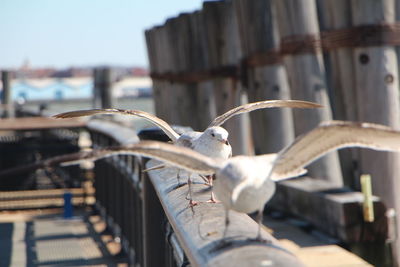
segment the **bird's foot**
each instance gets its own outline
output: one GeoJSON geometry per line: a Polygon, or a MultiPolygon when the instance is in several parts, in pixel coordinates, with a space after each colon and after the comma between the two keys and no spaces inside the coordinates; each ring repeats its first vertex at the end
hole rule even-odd
{"type": "Polygon", "coordinates": [[[212,191],[211,194],[210,199],[206,202],[209,203],[218,203],[221,201],[218,201],[215,197],[214,193],[212,191]]]}
{"type": "Polygon", "coordinates": [[[189,201],[189,207],[192,208],[195,206],[197,206],[199,203],[200,202],[194,201],[191,199],[189,201]]]}

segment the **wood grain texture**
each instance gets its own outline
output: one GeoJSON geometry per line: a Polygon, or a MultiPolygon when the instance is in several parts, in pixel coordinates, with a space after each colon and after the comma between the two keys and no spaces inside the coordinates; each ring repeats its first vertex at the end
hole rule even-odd
{"type": "MultiPolygon", "coordinates": [[[[326,107],[320,110],[293,110],[295,134],[296,136],[305,132],[313,128],[322,121],[332,119],[332,115],[327,90],[325,72],[323,64],[321,52],[317,53],[311,53],[294,55],[285,57],[285,66],[289,76],[291,95],[292,99],[306,100],[316,102],[326,107]]],[[[279,30],[282,39],[292,36],[301,35],[319,35],[319,28],[315,4],[315,0],[307,0],[295,1],[285,0],[273,2],[277,9],[279,30]]],[[[335,152],[309,166],[308,168],[310,176],[324,179],[339,185],[343,184],[341,171],[337,153],[335,152]]]]}
{"type": "MultiPolygon", "coordinates": [[[[226,1],[222,2],[205,2],[203,5],[203,20],[205,24],[205,31],[207,40],[208,62],[210,68],[216,68],[230,65],[238,63],[242,55],[240,47],[237,26],[237,19],[234,11],[232,2],[226,1]]],[[[215,101],[217,116],[235,107],[243,104],[242,94],[242,90],[238,82],[234,79],[222,78],[213,79],[213,93],[215,101]]],[[[233,155],[242,154],[247,154],[250,152],[249,137],[249,125],[245,115],[230,120],[222,126],[227,129],[230,134],[229,138],[233,151],[233,155]]]]}
{"type": "MultiPolygon", "coordinates": [[[[191,55],[192,59],[192,67],[194,71],[204,71],[209,70],[210,67],[209,62],[207,40],[204,18],[202,11],[196,11],[190,15],[192,46],[192,51],[191,55]]],[[[204,81],[197,83],[194,89],[196,94],[196,101],[197,113],[196,111],[198,127],[201,130],[205,130],[208,124],[217,116],[215,98],[213,87],[214,85],[212,81],[204,81]]]]}
{"type": "MultiPolygon", "coordinates": [[[[268,51],[278,49],[279,41],[275,13],[270,1],[249,1],[241,0],[235,2],[235,8],[238,18],[240,39],[244,57],[248,57],[255,53],[268,51]]],[[[253,140],[256,154],[273,153],[278,151],[287,145],[294,139],[294,135],[292,111],[288,109],[276,109],[272,110],[257,111],[250,114],[253,140]]],[[[247,89],[249,102],[253,102],[268,99],[290,99],[290,93],[286,70],[281,63],[267,66],[247,69],[248,84],[247,89]]]]}
{"type": "MultiPolygon", "coordinates": [[[[271,262],[271,265],[278,266],[304,266],[291,253],[286,250],[281,248],[280,244],[268,233],[262,229],[262,237],[269,240],[269,244],[250,241],[247,238],[254,238],[257,232],[257,224],[247,215],[234,212],[230,213],[231,223],[228,228],[227,237],[228,242],[226,247],[222,249],[218,249],[217,247],[221,239],[224,227],[224,209],[221,203],[214,204],[206,203],[201,203],[192,210],[188,207],[188,203],[185,199],[187,192],[187,185],[177,187],[176,171],[168,169],[149,172],[149,177],[160,200],[167,217],[179,241],[191,263],[192,266],[228,266],[234,262],[238,266],[259,266],[264,262],[271,262]]],[[[202,183],[194,185],[194,196],[196,201],[205,201],[209,198],[209,194],[198,192],[206,187],[202,183]]],[[[198,177],[194,177],[194,181],[198,183],[202,180],[198,177]]],[[[159,164],[150,161],[147,167],[154,166],[150,164],[159,164]]]]}
{"type": "MultiPolygon", "coordinates": [[[[333,111],[333,115],[334,119],[343,120],[357,121],[356,96],[356,92],[354,76],[354,66],[352,54],[354,52],[349,48],[341,48],[328,52],[329,60],[326,64],[330,74],[330,82],[331,100],[333,111]]],[[[352,26],[351,15],[351,1],[343,0],[318,1],[323,4],[320,8],[324,9],[323,13],[326,17],[324,30],[334,30],[348,28],[352,26]]],[[[359,150],[357,149],[338,151],[340,157],[344,183],[357,189],[359,175],[354,176],[356,170],[354,167],[354,162],[357,161],[359,150]]]]}
{"type": "MultiPolygon", "coordinates": [[[[362,121],[373,122],[391,126],[396,129],[400,129],[400,113],[398,73],[398,63],[394,47],[384,46],[379,47],[359,48],[354,49],[353,56],[354,60],[358,115],[358,119],[362,121]]],[[[400,197],[398,193],[398,188],[400,188],[400,181],[397,174],[400,167],[400,157],[398,154],[386,153],[378,157],[369,151],[361,151],[360,156],[360,163],[362,172],[372,175],[373,181],[373,193],[381,197],[388,208],[394,208],[399,215],[400,211],[400,197]]],[[[352,5],[353,17],[352,21],[354,26],[365,24],[373,24],[385,22],[392,23],[395,21],[395,5],[394,0],[376,1],[361,1],[353,0],[352,5]]],[[[394,249],[395,257],[398,264],[400,264],[400,239],[397,239],[394,249]]],[[[397,224],[397,231],[400,232],[400,224],[397,224]]]]}

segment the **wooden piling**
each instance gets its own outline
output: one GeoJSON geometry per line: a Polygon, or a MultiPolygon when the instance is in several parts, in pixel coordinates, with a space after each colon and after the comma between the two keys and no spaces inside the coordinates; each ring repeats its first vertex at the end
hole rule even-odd
{"type": "MultiPolygon", "coordinates": [[[[181,14],[179,17],[168,20],[167,25],[166,32],[169,36],[166,36],[166,43],[168,48],[164,47],[164,53],[170,53],[168,63],[165,67],[165,73],[171,73],[173,74],[182,73],[187,70],[188,65],[187,61],[188,53],[187,41],[188,35],[187,26],[188,28],[188,21],[187,14],[181,14]]],[[[193,100],[185,84],[172,81],[165,90],[165,95],[167,107],[169,114],[168,120],[170,123],[187,126],[193,126],[196,120],[190,119],[191,112],[189,107],[192,107],[193,100]]]]}
{"type": "MultiPolygon", "coordinates": [[[[184,13],[179,15],[178,20],[178,45],[176,48],[179,54],[179,60],[181,68],[178,72],[184,72],[195,73],[201,69],[200,66],[201,62],[197,56],[198,50],[195,43],[196,33],[193,28],[194,24],[194,19],[193,14],[184,13]]],[[[180,125],[189,126],[196,130],[201,131],[205,129],[201,126],[205,124],[198,111],[198,105],[202,103],[198,103],[198,81],[189,81],[191,82],[186,82],[180,85],[180,96],[182,100],[178,105],[180,120],[180,125]]]]}
{"type": "MultiPolygon", "coordinates": [[[[206,72],[210,67],[208,58],[207,39],[205,28],[204,18],[201,11],[196,11],[190,15],[191,38],[192,40],[191,44],[192,48],[191,57],[192,55],[191,63],[193,71],[201,73],[206,72]]],[[[206,129],[212,120],[217,116],[215,98],[213,87],[213,82],[210,80],[200,80],[192,90],[196,90],[196,101],[198,126],[202,130],[206,129]]]]}
{"type": "Polygon", "coordinates": [[[100,99],[100,107],[103,108],[113,108],[114,104],[112,92],[112,81],[113,83],[112,70],[108,67],[99,67],[101,68],[96,68],[94,71],[94,102],[93,104],[96,108],[96,104],[97,106],[100,99]]]}
{"type": "MultiPolygon", "coordinates": [[[[357,120],[356,99],[356,93],[354,77],[354,66],[352,54],[353,50],[347,47],[343,47],[327,52],[330,61],[325,63],[330,71],[331,102],[333,107],[333,115],[334,119],[355,121],[357,120]]],[[[347,0],[328,0],[319,2],[324,5],[319,8],[324,8],[323,14],[325,15],[325,30],[336,30],[348,28],[352,27],[351,14],[351,2],[347,0]]],[[[354,167],[358,157],[359,149],[346,149],[338,152],[341,160],[341,166],[343,174],[344,184],[356,189],[360,189],[358,179],[359,175],[354,167]]]]}
{"type": "MultiPolygon", "coordinates": [[[[154,37],[154,43],[156,51],[156,55],[157,73],[168,73],[173,71],[176,63],[175,57],[175,53],[173,45],[169,40],[174,37],[166,26],[159,26],[155,28],[154,37]]],[[[175,108],[177,91],[175,88],[175,84],[167,80],[157,80],[158,89],[160,94],[160,98],[161,112],[156,114],[167,121],[172,124],[179,124],[179,117],[178,112],[175,108]]]]}
{"type": "MultiPolygon", "coordinates": [[[[392,127],[396,129],[400,129],[400,113],[398,71],[398,63],[394,47],[386,45],[381,46],[354,48],[354,60],[358,115],[360,121],[364,121],[384,124],[392,127]]],[[[397,215],[400,214],[400,196],[398,191],[400,187],[400,181],[398,178],[398,172],[400,168],[400,156],[395,153],[381,153],[379,157],[367,150],[363,150],[360,154],[360,163],[362,171],[374,177],[373,182],[373,193],[381,197],[388,208],[394,208],[397,215]]],[[[352,0],[352,18],[354,26],[369,24],[388,23],[393,23],[395,20],[395,5],[394,0],[375,1],[369,0],[352,0]]],[[[400,240],[398,237],[393,246],[393,252],[395,261],[400,265],[400,240]]],[[[397,224],[397,233],[400,233],[400,224],[397,224]]]]}
{"type": "MultiPolygon", "coordinates": [[[[247,78],[247,90],[249,102],[253,102],[268,99],[290,99],[290,93],[286,71],[281,60],[272,61],[268,64],[260,61],[260,53],[265,53],[278,50],[279,42],[275,15],[272,9],[271,1],[256,0],[256,1],[238,0],[234,2],[238,20],[241,44],[243,52],[243,71],[247,78]]],[[[261,154],[277,152],[294,140],[294,135],[292,111],[289,109],[272,109],[252,112],[250,116],[252,123],[252,133],[254,144],[256,154],[261,154]]]]}
{"type": "MultiPolygon", "coordinates": [[[[156,69],[157,64],[156,57],[156,52],[154,40],[154,28],[145,31],[145,35],[146,43],[150,74],[153,74],[157,72],[157,67],[156,69]]],[[[161,92],[159,84],[160,84],[160,80],[154,79],[152,79],[152,83],[153,99],[155,114],[159,117],[165,119],[162,114],[163,114],[162,107],[162,101],[161,92]]]]}
{"type": "Polygon", "coordinates": [[[10,83],[10,71],[4,70],[1,72],[2,86],[2,99],[1,99],[3,106],[4,113],[3,116],[7,118],[13,117],[14,115],[14,110],[12,98],[10,83]]]}
{"type": "MultiPolygon", "coordinates": [[[[237,28],[237,24],[236,15],[234,11],[232,2],[225,1],[219,2],[204,2],[203,7],[203,12],[208,47],[209,65],[211,69],[220,69],[231,66],[236,66],[241,57],[241,53],[237,28]]],[[[214,91],[217,115],[219,115],[237,106],[242,104],[242,91],[240,86],[234,78],[217,77],[213,79],[214,87],[214,91]]],[[[242,115],[231,119],[222,126],[227,129],[230,134],[229,139],[232,145],[233,154],[247,154],[250,152],[249,143],[249,132],[248,119],[246,122],[246,116],[242,115]]]]}
{"type": "MultiPolygon", "coordinates": [[[[298,49],[295,54],[285,56],[284,62],[288,72],[292,98],[297,99],[317,102],[323,105],[324,109],[312,110],[293,110],[295,134],[297,135],[305,133],[318,125],[322,121],[333,119],[327,93],[324,68],[320,49],[316,48],[298,52],[298,49]]],[[[283,0],[274,2],[277,8],[279,29],[281,37],[281,48],[288,50],[292,49],[291,43],[299,39],[319,39],[319,30],[315,4],[315,0],[301,0],[297,1],[283,0]]],[[[336,151],[324,157],[311,165],[307,168],[310,176],[327,180],[338,185],[343,184],[341,171],[338,156],[336,151]]]]}
{"type": "MultiPolygon", "coordinates": [[[[214,116],[242,103],[239,99],[246,95],[252,101],[267,99],[293,99],[313,101],[325,106],[321,110],[272,110],[258,111],[251,114],[253,137],[257,154],[278,151],[298,135],[305,133],[321,122],[332,119],[369,121],[389,125],[397,129],[400,123],[397,58],[394,48],[388,45],[400,45],[397,35],[398,29],[394,16],[400,5],[398,0],[367,1],[355,0],[307,0],[289,1],[255,0],[251,1],[234,0],[205,2],[201,11],[180,15],[146,32],[152,72],[160,75],[154,80],[157,115],[171,122],[203,130],[214,116]],[[319,9],[318,19],[316,1],[319,9]],[[241,88],[242,83],[247,91],[241,88]]],[[[394,178],[400,162],[398,156],[384,153],[379,157],[363,150],[360,157],[356,149],[340,152],[346,185],[359,189],[359,184],[354,178],[361,172],[370,174],[373,178],[373,193],[381,197],[389,210],[395,209],[399,215],[400,200],[395,191],[400,185],[394,178]],[[359,168],[353,163],[360,161],[359,168]]],[[[343,185],[341,170],[336,153],[331,153],[308,168],[310,177],[323,178],[335,188],[343,185]]],[[[225,125],[230,133],[230,140],[236,154],[248,153],[246,133],[248,129],[245,122],[233,119],[225,125]]],[[[395,241],[394,254],[398,261],[399,241],[395,241]]],[[[397,234],[400,229],[396,224],[397,234]]],[[[390,235],[390,240],[397,239],[390,235]]]]}

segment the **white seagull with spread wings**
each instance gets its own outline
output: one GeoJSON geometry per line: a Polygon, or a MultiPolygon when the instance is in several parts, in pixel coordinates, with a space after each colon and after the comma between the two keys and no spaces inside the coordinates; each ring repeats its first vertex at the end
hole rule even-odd
{"type": "MultiPolygon", "coordinates": [[[[294,100],[266,100],[242,105],[230,110],[214,119],[204,132],[192,131],[180,135],[165,121],[153,115],[143,111],[137,110],[109,109],[98,109],[80,110],[62,113],[52,116],[56,118],[69,118],[96,115],[97,114],[117,114],[138,116],[151,122],[161,128],[164,132],[172,141],[176,145],[190,148],[202,154],[212,158],[217,158],[226,159],[232,156],[232,148],[228,141],[228,133],[224,128],[220,127],[227,120],[234,116],[260,109],[271,108],[318,108],[323,107],[316,103],[306,101],[294,100]]],[[[191,194],[191,181],[190,174],[188,179],[189,189],[189,194],[191,194]]],[[[196,205],[190,195],[190,205],[196,205]]],[[[209,184],[212,185],[211,175],[208,179],[209,184]]],[[[211,201],[215,202],[213,195],[211,195],[211,201]]],[[[161,166],[157,166],[151,169],[159,168],[161,166]]]]}
{"type": "MultiPolygon", "coordinates": [[[[225,208],[226,212],[225,228],[224,237],[229,223],[229,209],[244,213],[258,212],[257,220],[260,226],[262,213],[265,205],[275,192],[275,182],[298,176],[305,173],[304,167],[331,151],[348,147],[360,147],[386,151],[400,151],[400,131],[379,124],[338,121],[324,122],[303,136],[298,137],[295,141],[277,154],[268,154],[256,156],[237,156],[227,159],[214,159],[187,148],[154,141],[144,141],[133,145],[113,147],[61,156],[46,160],[30,166],[31,169],[59,164],[63,162],[80,159],[97,159],[119,154],[131,154],[145,156],[161,160],[174,166],[205,175],[215,174],[214,192],[225,208]]],[[[260,228],[256,238],[260,238],[260,228]]]]}

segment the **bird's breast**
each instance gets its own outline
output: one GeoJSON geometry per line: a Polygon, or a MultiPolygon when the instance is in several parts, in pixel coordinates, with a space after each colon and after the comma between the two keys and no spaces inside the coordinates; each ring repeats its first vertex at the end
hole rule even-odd
{"type": "Polygon", "coordinates": [[[262,169],[262,166],[255,161],[245,156],[241,156],[230,159],[228,164],[225,166],[216,174],[217,178],[215,181],[213,190],[216,196],[228,209],[232,209],[239,212],[250,213],[261,209],[272,196],[275,191],[275,183],[268,178],[269,171],[262,169]],[[241,187],[237,200],[234,203],[232,199],[232,194],[237,187],[241,187]]]}

